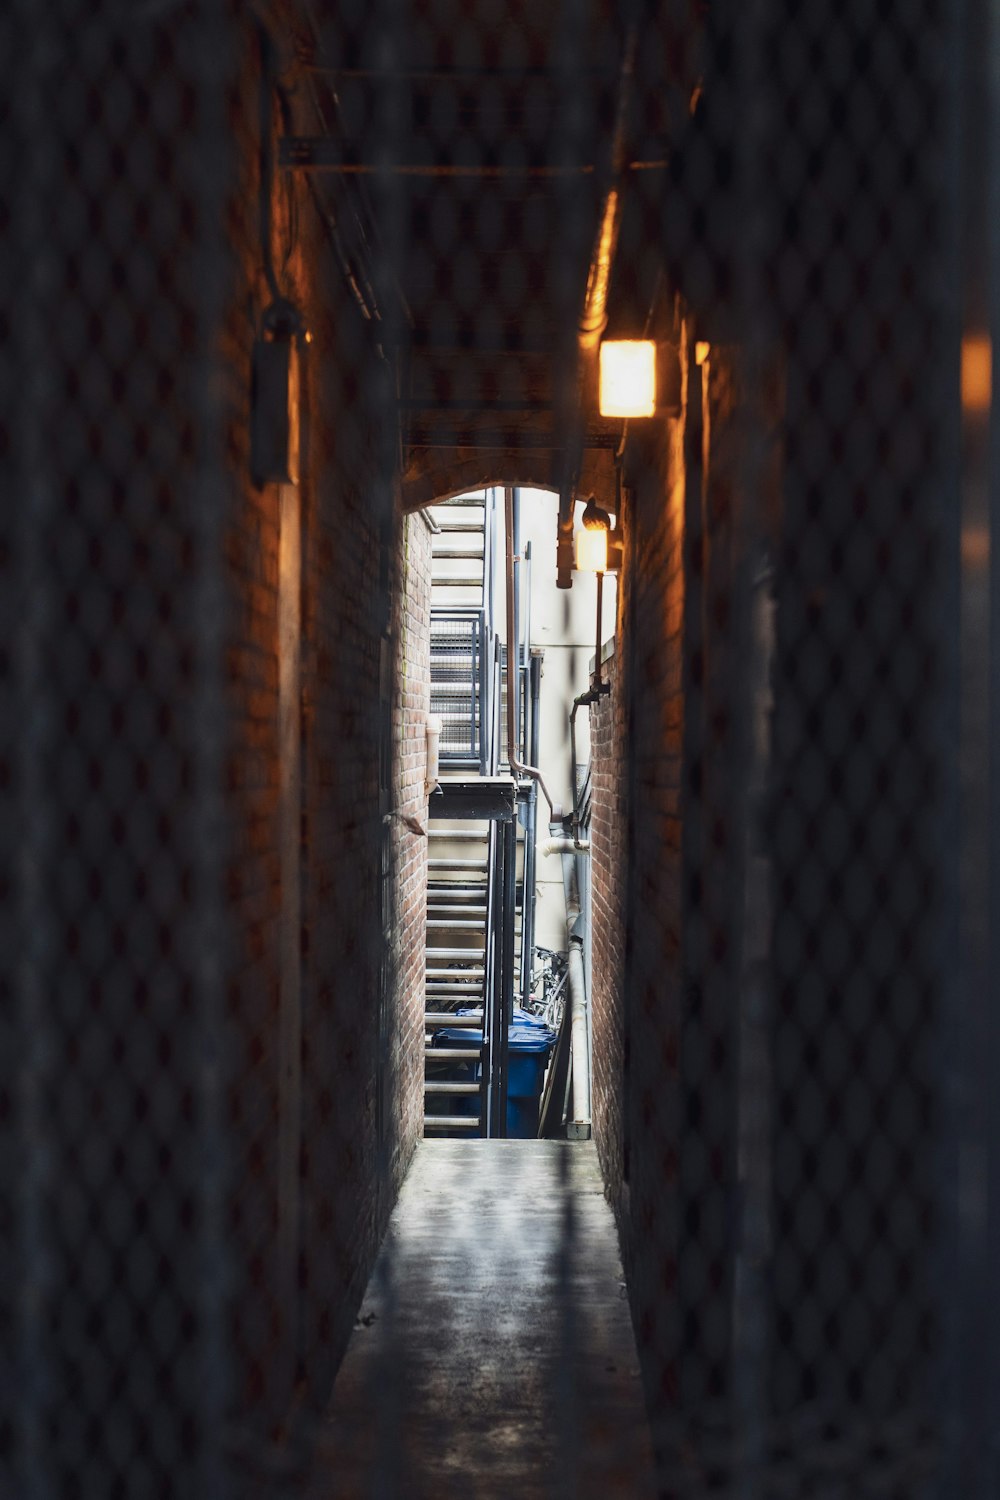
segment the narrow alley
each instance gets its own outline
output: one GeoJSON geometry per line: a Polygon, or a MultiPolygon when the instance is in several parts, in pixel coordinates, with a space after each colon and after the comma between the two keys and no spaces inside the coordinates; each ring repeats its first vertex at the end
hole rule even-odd
{"type": "Polygon", "coordinates": [[[331,1412],[319,1430],[312,1495],[394,1493],[415,1497],[465,1496],[486,1490],[496,1495],[601,1497],[617,1494],[639,1497],[655,1495],[651,1446],[614,1227],[593,1146],[563,1142],[439,1142],[420,1146],[390,1224],[337,1381],[331,1412]]]}
{"type": "Polygon", "coordinates": [[[393,1500],[619,1496],[634,1500],[996,1500],[1000,1493],[1000,875],[997,425],[992,422],[1000,244],[1000,19],[991,0],[241,0],[7,0],[0,31],[0,1500],[393,1500]]]}

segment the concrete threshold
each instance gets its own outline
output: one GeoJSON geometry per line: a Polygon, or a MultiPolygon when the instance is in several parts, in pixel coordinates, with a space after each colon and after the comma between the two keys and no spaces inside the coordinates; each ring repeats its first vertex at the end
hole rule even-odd
{"type": "Polygon", "coordinates": [[[422,1141],[396,1207],[319,1435],[309,1500],[437,1500],[441,1497],[482,1497],[646,1500],[655,1495],[651,1446],[613,1219],[607,1204],[592,1142],[422,1141]]]}

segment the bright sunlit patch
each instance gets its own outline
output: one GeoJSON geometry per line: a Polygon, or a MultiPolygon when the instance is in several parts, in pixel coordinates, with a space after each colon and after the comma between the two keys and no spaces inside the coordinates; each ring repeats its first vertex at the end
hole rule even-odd
{"type": "Polygon", "coordinates": [[[963,408],[969,413],[986,413],[990,410],[992,390],[992,349],[990,336],[986,333],[966,336],[962,344],[961,367],[961,387],[963,408]]]}
{"type": "Polygon", "coordinates": [[[575,537],[575,568],[580,571],[607,572],[607,530],[603,528],[577,530],[575,537]]]}
{"type": "Polygon", "coordinates": [[[702,366],[708,361],[710,353],[710,344],[706,341],[696,341],[695,348],[695,360],[697,365],[702,366]]]}
{"type": "Polygon", "coordinates": [[[625,341],[604,341],[600,347],[600,382],[599,409],[602,416],[627,418],[648,417],[654,414],[656,402],[656,351],[654,341],[629,340],[625,341]]]}

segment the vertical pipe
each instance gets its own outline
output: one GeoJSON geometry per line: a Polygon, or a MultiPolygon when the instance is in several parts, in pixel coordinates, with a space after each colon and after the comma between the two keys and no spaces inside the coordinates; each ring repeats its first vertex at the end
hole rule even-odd
{"type": "Polygon", "coordinates": [[[499,886],[497,865],[498,857],[497,823],[490,821],[487,839],[487,910],[486,931],[493,940],[487,940],[483,997],[483,1052],[481,1061],[480,1132],[483,1137],[491,1136],[494,1116],[495,1062],[495,1040],[498,1032],[499,956],[500,949],[496,911],[496,903],[499,886]]]}
{"type": "Polygon", "coordinates": [[[574,701],[570,716],[571,763],[570,769],[572,792],[572,833],[575,842],[579,839],[579,819],[577,769],[576,716],[582,700],[587,700],[590,694],[585,694],[574,701]]]}
{"type": "Polygon", "coordinates": [[[495,616],[495,550],[496,492],[494,488],[484,489],[484,583],[485,591],[484,604],[490,629],[492,630],[495,616]]]}
{"type": "Polygon", "coordinates": [[[497,1114],[494,1123],[493,1134],[500,1139],[507,1136],[506,1118],[509,1074],[509,1030],[513,1017],[514,989],[514,919],[516,856],[516,822],[512,819],[502,825],[501,855],[502,885],[501,919],[498,925],[502,947],[501,952],[501,1007],[500,1026],[497,1039],[498,1085],[495,1097],[497,1114]]]}
{"type": "Polygon", "coordinates": [[[598,572],[596,576],[597,581],[596,600],[596,636],[595,659],[595,678],[594,687],[599,693],[602,685],[602,624],[603,600],[603,586],[604,576],[603,572],[598,572]]]}
{"type": "Polygon", "coordinates": [[[513,575],[514,597],[513,620],[513,638],[508,640],[508,674],[513,670],[515,687],[514,692],[514,742],[518,747],[521,757],[525,753],[521,741],[521,647],[520,643],[521,629],[521,571],[520,548],[520,490],[514,486],[511,493],[513,537],[513,575]]]}
{"type": "Polygon", "coordinates": [[[502,645],[498,633],[492,636],[493,644],[492,679],[493,711],[491,722],[492,741],[491,756],[491,775],[497,775],[501,761],[503,741],[502,726],[503,681],[502,672],[502,645]]]}
{"type": "MultiPolygon", "coordinates": [[[[532,764],[538,764],[540,745],[540,701],[541,657],[533,656],[530,662],[530,685],[532,706],[530,754],[532,764]]],[[[537,836],[538,800],[536,795],[531,802],[531,838],[532,860],[531,909],[531,932],[530,961],[532,968],[535,944],[537,884],[536,880],[537,866],[537,836]]]]}
{"type": "Polygon", "coordinates": [[[533,898],[535,879],[535,853],[534,834],[537,799],[536,787],[532,786],[531,798],[525,809],[522,886],[521,971],[521,1005],[526,1008],[530,997],[531,973],[533,966],[533,898]]]}
{"type": "Polygon", "coordinates": [[[567,918],[568,946],[568,1003],[570,1010],[571,1078],[572,1093],[566,1134],[571,1138],[586,1139],[591,1135],[591,1083],[589,1006],[584,973],[581,910],[575,853],[570,848],[561,855],[567,918]]]}
{"type": "Polygon", "coordinates": [[[490,674],[488,656],[489,633],[486,612],[481,610],[476,625],[475,638],[478,655],[479,697],[478,733],[479,745],[480,775],[486,776],[490,772],[492,699],[490,689],[490,674]]]}
{"type": "MultiPolygon", "coordinates": [[[[532,642],[532,550],[531,543],[529,539],[524,546],[524,559],[526,567],[526,599],[527,603],[524,636],[525,658],[525,665],[530,670],[530,657],[532,642]]],[[[537,764],[537,750],[529,745],[527,752],[531,764],[537,764]]]]}

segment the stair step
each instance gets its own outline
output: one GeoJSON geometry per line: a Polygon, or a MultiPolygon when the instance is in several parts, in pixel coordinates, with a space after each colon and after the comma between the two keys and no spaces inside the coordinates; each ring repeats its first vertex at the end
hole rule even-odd
{"type": "Polygon", "coordinates": [[[424,1120],[425,1128],[463,1131],[464,1130],[478,1130],[480,1126],[480,1120],[478,1115],[462,1116],[463,1115],[446,1116],[429,1115],[425,1113],[424,1120]]]}
{"type": "Polygon", "coordinates": [[[450,829],[432,826],[429,831],[431,838],[457,840],[469,842],[474,841],[482,843],[486,841],[488,834],[486,830],[450,829]]]}
{"type": "Polygon", "coordinates": [[[471,901],[482,904],[486,891],[484,882],[480,881],[469,882],[465,877],[459,881],[442,880],[438,877],[428,884],[428,900],[466,902],[471,901]]]}
{"type": "Polygon", "coordinates": [[[470,980],[465,983],[430,978],[427,982],[425,989],[425,999],[427,1003],[434,1002],[455,1001],[462,1004],[481,1003],[483,987],[482,980],[470,980]]]}
{"type": "Polygon", "coordinates": [[[425,1029],[439,1029],[449,1027],[455,1027],[467,1029],[482,1029],[482,1017],[473,1015],[457,1015],[451,1012],[433,1011],[426,1011],[424,1018],[425,1029]]]}
{"type": "Polygon", "coordinates": [[[441,906],[429,905],[427,916],[428,925],[442,926],[453,925],[457,922],[460,930],[474,924],[484,931],[486,925],[487,913],[486,907],[475,907],[467,905],[441,906]]]}
{"type": "Polygon", "coordinates": [[[457,919],[453,917],[447,918],[433,919],[429,916],[426,925],[428,929],[463,930],[477,930],[481,932],[484,930],[484,922],[479,920],[457,919]]]}
{"type": "MultiPolygon", "coordinates": [[[[426,951],[427,960],[432,962],[445,963],[452,961],[460,961],[479,958],[482,950],[458,947],[429,947],[426,951]]],[[[434,971],[429,969],[429,973],[434,971]]]]}
{"type": "Polygon", "coordinates": [[[484,534],[486,529],[483,521],[476,522],[468,521],[450,521],[441,521],[437,523],[439,533],[444,534],[474,532],[484,534]]]}
{"type": "Polygon", "coordinates": [[[425,1010],[433,1014],[442,1007],[452,1013],[459,1009],[479,1008],[483,1003],[484,995],[483,988],[480,984],[462,989],[452,989],[440,990],[433,988],[426,991],[424,997],[425,1010]]]}
{"type": "Polygon", "coordinates": [[[425,1051],[425,1060],[476,1061],[481,1059],[483,1047],[440,1047],[426,1046],[425,1051]]]}
{"type": "Polygon", "coordinates": [[[431,1080],[425,1080],[424,1094],[459,1095],[472,1095],[479,1094],[481,1090],[481,1084],[477,1082],[466,1083],[452,1082],[435,1082],[431,1080]]]}
{"type": "Polygon", "coordinates": [[[440,560],[476,562],[482,563],[484,560],[482,551],[475,551],[470,548],[462,549],[449,547],[440,549],[435,548],[432,555],[435,562],[440,560]]]}
{"type": "Polygon", "coordinates": [[[484,580],[482,576],[473,578],[463,577],[446,577],[432,576],[432,588],[472,588],[481,589],[484,580]]]}
{"type": "Polygon", "coordinates": [[[485,955],[482,949],[477,952],[469,952],[468,956],[475,961],[474,966],[461,966],[426,968],[425,981],[426,986],[439,992],[446,988],[462,994],[470,993],[470,986],[481,989],[484,977],[483,966],[485,955]]]}
{"type": "Polygon", "coordinates": [[[463,901],[456,899],[461,893],[460,889],[454,892],[428,892],[428,910],[433,912],[435,918],[450,915],[462,918],[486,917],[487,908],[484,903],[477,901],[463,901]]]}
{"type": "Polygon", "coordinates": [[[483,886],[469,888],[456,886],[453,890],[441,890],[428,892],[428,908],[438,912],[453,911],[455,915],[486,915],[486,904],[483,900],[484,890],[483,886]]]}
{"type": "MultiPolygon", "coordinates": [[[[428,994],[432,993],[442,999],[448,994],[476,999],[481,996],[484,976],[469,969],[456,967],[445,970],[426,970],[425,987],[428,994]]],[[[470,955],[482,965],[485,954],[481,951],[470,955]]]]}
{"type": "Polygon", "coordinates": [[[427,866],[432,870],[481,870],[486,871],[486,859],[449,859],[442,855],[436,855],[431,859],[427,859],[427,866]]]}

